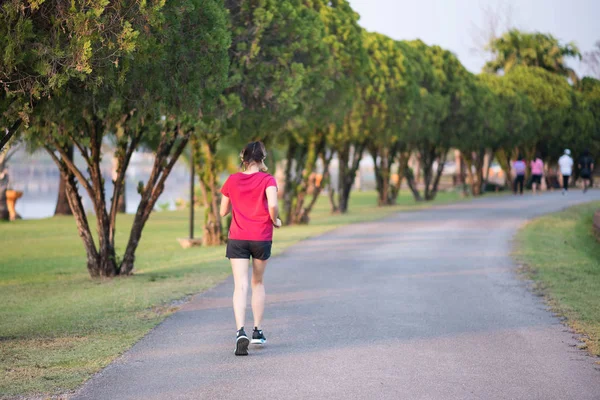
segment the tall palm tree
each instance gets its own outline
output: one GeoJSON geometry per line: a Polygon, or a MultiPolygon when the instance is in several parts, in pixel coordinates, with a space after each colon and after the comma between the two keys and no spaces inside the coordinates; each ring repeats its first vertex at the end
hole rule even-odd
{"type": "Polygon", "coordinates": [[[489,50],[495,55],[495,59],[486,63],[484,68],[485,72],[497,73],[501,71],[507,73],[514,67],[518,65],[534,66],[539,67],[568,78],[575,84],[579,80],[575,71],[566,65],[566,59],[571,57],[581,59],[581,54],[576,45],[572,42],[563,45],[554,36],[537,32],[533,33],[522,32],[516,29],[512,29],[499,38],[492,40],[488,46],[489,50]]]}

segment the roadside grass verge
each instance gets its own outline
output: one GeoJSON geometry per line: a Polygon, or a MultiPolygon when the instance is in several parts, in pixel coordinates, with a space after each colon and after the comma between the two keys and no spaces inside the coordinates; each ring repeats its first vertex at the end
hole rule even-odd
{"type": "Polygon", "coordinates": [[[544,294],[552,310],[561,316],[566,317],[568,325],[583,336],[587,348],[592,355],[600,356],[600,244],[595,238],[592,227],[592,218],[594,213],[600,206],[600,201],[572,207],[564,211],[538,218],[527,224],[517,235],[515,256],[522,265],[526,276],[534,281],[536,290],[544,294]]]}
{"type": "MultiPolygon", "coordinates": [[[[147,225],[137,252],[135,276],[101,281],[90,279],[85,266],[85,254],[73,218],[57,217],[40,220],[24,220],[0,225],[0,398],[21,395],[62,393],[78,387],[91,375],[107,365],[136,342],[177,308],[172,302],[203,291],[223,281],[231,272],[222,247],[181,249],[175,238],[186,237],[188,230],[187,211],[153,212],[147,225]]],[[[407,192],[400,197],[396,207],[377,208],[375,192],[352,193],[349,211],[347,215],[330,215],[327,197],[322,197],[311,215],[311,225],[285,228],[276,231],[274,254],[303,239],[323,233],[345,224],[375,220],[398,211],[417,209],[461,200],[458,192],[440,193],[434,203],[415,203],[407,192]]],[[[131,215],[123,215],[118,218],[116,241],[118,253],[124,250],[133,219],[131,215]]],[[[197,232],[201,233],[203,211],[198,211],[196,220],[197,232]]]]}

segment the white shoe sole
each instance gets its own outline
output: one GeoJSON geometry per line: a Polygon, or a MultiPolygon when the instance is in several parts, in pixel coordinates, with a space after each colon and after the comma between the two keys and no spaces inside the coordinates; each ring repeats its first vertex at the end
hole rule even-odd
{"type": "Polygon", "coordinates": [[[266,343],[266,339],[252,339],[251,342],[251,344],[257,344],[262,345],[266,343]]]}

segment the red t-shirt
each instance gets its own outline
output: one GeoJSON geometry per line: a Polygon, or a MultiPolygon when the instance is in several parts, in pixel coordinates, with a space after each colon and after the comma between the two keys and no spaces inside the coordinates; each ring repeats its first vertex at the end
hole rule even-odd
{"type": "Polygon", "coordinates": [[[221,193],[230,199],[232,208],[232,220],[229,233],[229,238],[236,240],[268,241],[272,241],[273,231],[273,224],[268,211],[268,203],[266,195],[266,188],[272,186],[277,187],[274,177],[269,174],[263,172],[251,173],[253,174],[236,173],[230,176],[226,181],[221,189],[221,193]]]}

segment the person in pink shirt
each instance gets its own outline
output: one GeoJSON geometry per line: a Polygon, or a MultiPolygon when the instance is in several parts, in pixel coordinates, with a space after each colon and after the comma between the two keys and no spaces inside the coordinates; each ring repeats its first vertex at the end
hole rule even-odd
{"type": "Polygon", "coordinates": [[[535,195],[540,188],[541,182],[544,170],[544,164],[541,158],[539,153],[537,153],[535,160],[531,161],[530,165],[532,174],[532,189],[535,195]]]}
{"type": "Polygon", "coordinates": [[[263,345],[266,341],[261,326],[265,304],[265,292],[263,277],[271,253],[273,229],[281,227],[281,221],[278,217],[277,185],[274,177],[266,172],[267,168],[264,162],[266,158],[266,150],[263,142],[253,142],[248,144],[240,154],[242,171],[231,175],[226,181],[221,189],[222,197],[220,212],[222,218],[232,212],[232,220],[229,232],[226,253],[231,263],[234,282],[233,307],[237,331],[235,356],[247,356],[249,343],[263,345]],[[252,258],[252,298],[251,302],[254,321],[254,328],[251,342],[245,332],[244,327],[249,275],[249,262],[252,258]]]}

